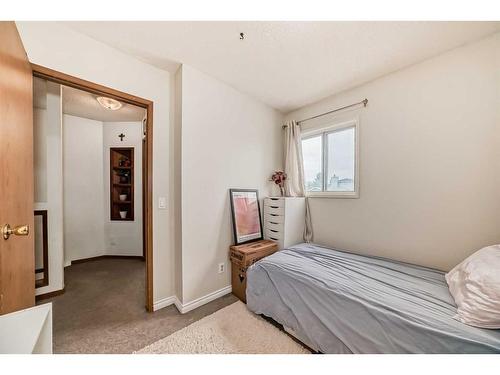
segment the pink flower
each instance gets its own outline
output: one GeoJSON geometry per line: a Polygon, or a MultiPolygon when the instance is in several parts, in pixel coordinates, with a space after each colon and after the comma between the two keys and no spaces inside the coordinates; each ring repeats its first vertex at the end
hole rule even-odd
{"type": "Polygon", "coordinates": [[[280,188],[284,187],[284,181],[285,181],[287,177],[285,173],[282,171],[275,171],[271,177],[271,181],[275,182],[280,188]]]}

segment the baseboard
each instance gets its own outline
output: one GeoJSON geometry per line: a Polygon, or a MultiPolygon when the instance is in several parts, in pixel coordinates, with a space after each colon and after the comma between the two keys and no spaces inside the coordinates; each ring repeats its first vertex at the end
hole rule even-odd
{"type": "Polygon", "coordinates": [[[181,301],[176,297],[178,296],[175,296],[175,299],[174,303],[178,311],[182,314],[182,305],[181,301]]]}
{"type": "Polygon", "coordinates": [[[37,295],[35,296],[35,300],[38,301],[42,300],[47,299],[61,295],[65,293],[65,288],[63,288],[63,289],[50,292],[43,294],[37,295]]]}
{"type": "Polygon", "coordinates": [[[228,286],[213,292],[189,302],[182,304],[180,300],[175,296],[167,297],[158,301],[154,303],[153,307],[153,311],[156,311],[160,309],[174,304],[180,313],[183,314],[195,309],[218,298],[223,296],[232,292],[232,286],[230,285],[228,286]]]}
{"type": "Polygon", "coordinates": [[[88,262],[104,259],[136,259],[143,260],[144,262],[145,258],[143,256],[127,255],[102,255],[98,256],[73,260],[71,261],[71,265],[76,264],[88,262]]]}
{"type": "Polygon", "coordinates": [[[176,306],[181,313],[184,314],[216,299],[232,292],[232,286],[230,285],[228,286],[213,292],[189,302],[182,304],[176,297],[176,306]]]}
{"type": "Polygon", "coordinates": [[[153,307],[153,311],[156,311],[165,307],[175,304],[177,305],[176,301],[178,301],[176,296],[171,296],[162,299],[156,302],[154,302],[153,307]]]}

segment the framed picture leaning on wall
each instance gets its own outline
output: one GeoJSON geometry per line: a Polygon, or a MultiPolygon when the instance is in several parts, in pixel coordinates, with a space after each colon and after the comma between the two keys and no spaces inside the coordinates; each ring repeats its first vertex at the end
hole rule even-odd
{"type": "Polygon", "coordinates": [[[237,245],[252,241],[263,239],[263,234],[258,193],[258,190],[254,189],[230,189],[230,196],[232,216],[233,233],[235,244],[237,245]]]}

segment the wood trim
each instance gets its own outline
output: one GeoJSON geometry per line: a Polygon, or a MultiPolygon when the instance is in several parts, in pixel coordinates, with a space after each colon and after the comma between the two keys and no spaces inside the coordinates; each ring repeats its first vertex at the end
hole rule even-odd
{"type": "Polygon", "coordinates": [[[35,269],[35,274],[42,272],[44,273],[44,277],[41,279],[35,280],[35,288],[43,287],[49,285],[49,268],[48,245],[48,225],[47,210],[34,210],[34,216],[42,216],[42,225],[43,259],[43,269],[35,269]]]}
{"type": "Polygon", "coordinates": [[[143,260],[144,262],[145,258],[143,256],[125,255],[102,255],[98,256],[79,259],[71,261],[71,265],[84,263],[105,259],[130,259],[143,260]]]}
{"type": "MultiPolygon", "coordinates": [[[[146,225],[146,221],[143,217],[142,226],[142,251],[143,257],[146,257],[146,249],[147,245],[146,240],[147,229],[145,223],[146,225]]],[[[146,166],[147,154],[145,158],[143,154],[142,161],[142,176],[141,176],[143,184],[147,181],[146,170],[146,166]]],[[[144,138],[144,132],[146,128],[146,124],[147,114],[142,123],[142,129],[143,135],[142,133],[143,138],[142,143],[142,151],[145,152],[147,151],[146,142],[146,138],[144,138]]],[[[142,194],[142,207],[146,207],[148,205],[148,201],[147,203],[145,194],[142,194]]],[[[143,188],[144,191],[144,185],[143,188]]]]}
{"type": "Polygon", "coordinates": [[[35,296],[36,301],[38,302],[38,301],[47,299],[55,297],[61,295],[65,293],[65,288],[51,292],[35,296]]]}
{"type": "Polygon", "coordinates": [[[114,99],[121,101],[147,109],[152,103],[151,101],[135,96],[98,84],[85,80],[57,71],[35,64],[31,64],[34,76],[40,78],[92,93],[98,95],[105,95],[114,99]]]}
{"type": "Polygon", "coordinates": [[[99,95],[104,95],[126,103],[138,106],[146,109],[147,114],[146,127],[146,139],[143,149],[144,167],[145,182],[143,179],[143,196],[147,204],[143,205],[143,218],[145,230],[144,236],[146,268],[146,310],[153,313],[153,102],[149,100],[132,95],[101,85],[66,74],[52,69],[35,64],[31,64],[33,72],[33,76],[99,95]]]}
{"type": "Polygon", "coordinates": [[[146,309],[150,312],[154,312],[153,290],[153,102],[152,102],[147,106],[146,137],[145,148],[142,152],[146,154],[145,167],[146,183],[143,179],[143,190],[145,199],[147,204],[143,206],[143,219],[146,230],[144,235],[145,239],[146,251],[145,258],[146,256],[146,309]]]}

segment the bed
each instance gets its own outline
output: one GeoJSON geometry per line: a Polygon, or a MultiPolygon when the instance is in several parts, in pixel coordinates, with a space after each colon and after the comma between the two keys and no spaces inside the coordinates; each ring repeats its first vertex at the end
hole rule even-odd
{"type": "Polygon", "coordinates": [[[247,272],[247,306],[253,312],[267,316],[284,326],[286,330],[314,350],[323,353],[500,353],[500,330],[481,329],[466,325],[454,319],[456,307],[447,287],[443,272],[436,270],[378,257],[364,256],[304,243],[280,251],[255,263],[247,272]]]}

